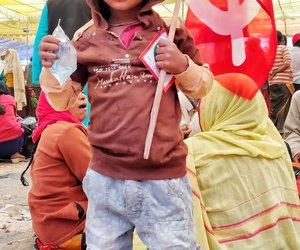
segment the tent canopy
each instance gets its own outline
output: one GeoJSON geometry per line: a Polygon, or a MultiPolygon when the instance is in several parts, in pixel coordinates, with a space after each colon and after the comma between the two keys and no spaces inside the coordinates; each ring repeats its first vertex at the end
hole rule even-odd
{"type": "Polygon", "coordinates": [[[12,40],[23,41],[23,42],[32,43],[34,39],[42,9],[46,1],[47,0],[0,0],[0,37],[5,38],[12,40]]]}
{"type": "MultiPolygon", "coordinates": [[[[0,0],[0,37],[12,40],[22,41],[28,44],[33,42],[37,28],[42,9],[46,1],[47,0],[0,0]]],[[[300,31],[300,0],[273,0],[274,10],[277,26],[277,28],[287,35],[292,35],[300,31]]],[[[154,7],[162,16],[171,16],[174,8],[174,0],[165,0],[162,5],[154,7]]],[[[184,4],[181,12],[181,16],[184,20],[187,8],[184,4]]]]}

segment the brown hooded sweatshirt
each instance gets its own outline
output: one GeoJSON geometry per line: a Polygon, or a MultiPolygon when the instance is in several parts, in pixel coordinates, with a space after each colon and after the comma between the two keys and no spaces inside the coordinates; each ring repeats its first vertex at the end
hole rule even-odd
{"type": "Polygon", "coordinates": [[[92,146],[93,155],[90,167],[101,174],[118,179],[147,180],[177,178],[184,176],[186,172],[186,160],[187,149],[183,141],[183,136],[179,128],[181,117],[181,111],[177,93],[177,85],[181,88],[184,93],[194,98],[200,98],[208,92],[213,82],[213,76],[209,70],[201,66],[203,63],[190,35],[185,28],[177,29],[174,42],[182,53],[187,55],[190,64],[186,71],[176,76],[176,83],[162,97],[149,159],[143,159],[144,146],[150,119],[150,114],[156,89],[157,82],[138,57],[162,28],[168,27],[158,14],[150,8],[160,0],[148,1],[138,14],[138,18],[143,26],[143,30],[136,33],[128,49],[125,48],[115,34],[107,30],[108,26],[107,20],[109,15],[108,9],[103,5],[104,1],[86,0],[92,10],[93,24],[75,33],[74,42],[78,58],[78,68],[71,77],[73,81],[69,81],[61,88],[48,69],[44,69],[41,78],[41,84],[51,104],[57,109],[65,109],[72,104],[75,99],[73,94],[79,92],[78,83],[83,85],[88,81],[88,94],[91,105],[91,114],[89,126],[89,140],[92,146]]]}

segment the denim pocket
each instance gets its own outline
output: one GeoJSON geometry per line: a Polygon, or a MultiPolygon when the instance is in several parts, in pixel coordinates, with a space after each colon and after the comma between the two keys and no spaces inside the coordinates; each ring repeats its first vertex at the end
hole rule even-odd
{"type": "Polygon", "coordinates": [[[149,194],[147,201],[149,205],[151,212],[152,221],[155,221],[161,223],[169,223],[173,221],[182,221],[186,219],[185,214],[186,208],[184,196],[184,192],[182,190],[182,181],[179,179],[172,179],[166,180],[153,181],[149,187],[149,194]]]}
{"type": "Polygon", "coordinates": [[[191,190],[187,175],[186,177],[185,175],[184,177],[175,179],[171,179],[167,180],[168,188],[168,193],[172,195],[172,194],[178,196],[176,197],[180,197],[185,203],[188,200],[192,201],[191,200],[191,190]]]}

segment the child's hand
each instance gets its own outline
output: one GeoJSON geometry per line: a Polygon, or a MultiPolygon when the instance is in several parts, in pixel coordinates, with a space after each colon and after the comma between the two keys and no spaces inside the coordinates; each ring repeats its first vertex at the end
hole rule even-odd
{"type": "Polygon", "coordinates": [[[180,125],[180,129],[183,134],[184,138],[184,139],[188,138],[188,137],[191,132],[191,130],[188,124],[184,123],[185,124],[180,125]]]}
{"type": "Polygon", "coordinates": [[[48,35],[44,37],[43,37],[39,46],[39,52],[41,60],[42,66],[48,68],[52,67],[53,63],[54,60],[58,59],[58,56],[56,54],[59,48],[59,45],[60,41],[53,36],[52,35],[48,35]]]}
{"type": "Polygon", "coordinates": [[[173,42],[169,42],[168,40],[161,39],[158,44],[158,46],[156,50],[156,66],[160,69],[172,74],[179,74],[183,72],[187,69],[188,65],[188,61],[185,55],[181,53],[177,47],[173,42]]]}
{"type": "Polygon", "coordinates": [[[300,163],[300,153],[298,153],[293,157],[293,161],[299,163],[300,163]]]}

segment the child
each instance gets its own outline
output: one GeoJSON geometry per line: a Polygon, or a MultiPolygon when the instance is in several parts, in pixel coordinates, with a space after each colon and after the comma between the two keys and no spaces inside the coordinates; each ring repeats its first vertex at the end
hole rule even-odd
{"type": "Polygon", "coordinates": [[[49,101],[56,109],[63,110],[73,105],[76,96],[87,81],[91,105],[91,116],[89,126],[89,136],[93,155],[83,186],[89,200],[86,225],[88,249],[132,249],[132,232],[134,228],[141,239],[149,249],[196,249],[195,236],[191,208],[191,192],[186,173],[186,159],[187,149],[183,141],[183,136],[179,129],[181,114],[176,85],[187,95],[193,98],[199,98],[207,93],[213,81],[213,76],[209,70],[201,66],[203,63],[191,37],[184,28],[176,30],[175,43],[160,40],[156,53],[157,67],[175,75],[176,83],[162,97],[159,113],[149,159],[143,159],[144,145],[149,123],[151,110],[156,89],[157,82],[138,58],[160,30],[167,27],[159,15],[150,8],[160,1],[124,0],[112,0],[96,1],[88,0],[94,19],[74,35],[74,45],[77,50],[78,67],[69,80],[61,87],[49,70],[57,56],[50,51],[57,51],[59,41],[52,36],[45,36],[40,45],[40,54],[44,68],[41,75],[41,85],[49,101]]]}

